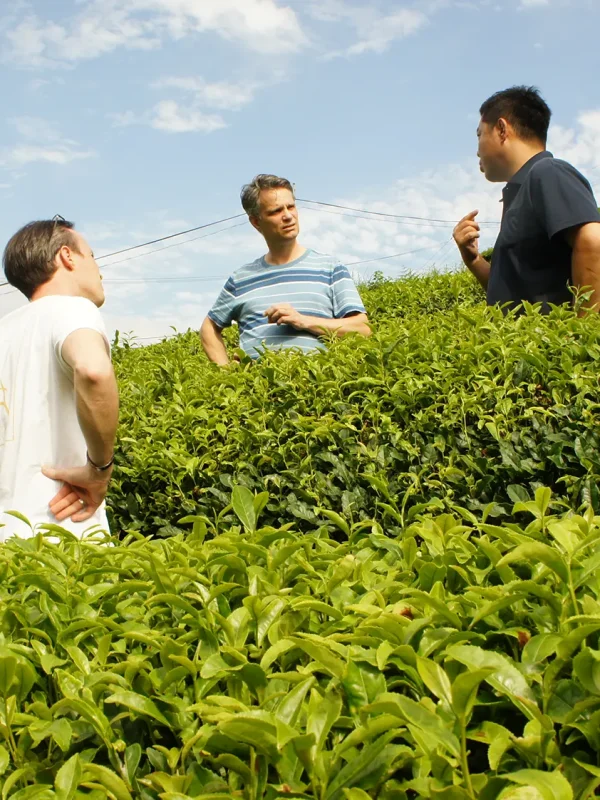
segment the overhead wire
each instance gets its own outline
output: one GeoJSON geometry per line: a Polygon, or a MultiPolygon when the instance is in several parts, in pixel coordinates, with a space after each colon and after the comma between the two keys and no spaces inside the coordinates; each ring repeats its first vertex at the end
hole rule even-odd
{"type": "MultiPolygon", "coordinates": [[[[105,270],[126,262],[154,254],[169,249],[177,247],[197,241],[202,239],[211,237],[232,229],[244,226],[248,223],[246,221],[200,236],[160,248],[157,248],[147,253],[143,253],[120,260],[103,266],[102,269],[105,270]]],[[[106,279],[110,281],[117,279],[106,279]]]]}
{"type": "MultiPolygon", "coordinates": [[[[377,211],[371,211],[364,209],[355,208],[333,203],[298,198],[296,202],[310,203],[321,206],[325,206],[360,213],[386,217],[391,217],[399,219],[414,220],[428,222],[435,222],[455,226],[457,221],[439,219],[407,215],[401,215],[377,211]]],[[[479,224],[488,225],[500,225],[499,221],[480,221],[479,224]]]]}

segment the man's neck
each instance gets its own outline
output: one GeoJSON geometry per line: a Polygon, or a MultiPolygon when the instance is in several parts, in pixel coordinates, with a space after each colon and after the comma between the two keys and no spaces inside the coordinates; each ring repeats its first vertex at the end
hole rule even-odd
{"type": "Polygon", "coordinates": [[[285,242],[275,245],[270,245],[268,254],[265,257],[266,262],[271,265],[284,265],[296,260],[306,253],[306,248],[302,247],[295,239],[293,242],[285,242]]]}
{"type": "Polygon", "coordinates": [[[515,151],[514,156],[511,160],[508,170],[510,174],[509,181],[514,177],[527,162],[540,153],[545,151],[545,146],[541,143],[536,142],[530,143],[521,142],[515,151]]]}

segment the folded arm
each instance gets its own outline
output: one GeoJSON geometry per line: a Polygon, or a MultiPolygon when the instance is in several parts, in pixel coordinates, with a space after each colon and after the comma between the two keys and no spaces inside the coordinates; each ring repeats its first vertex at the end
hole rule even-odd
{"type": "Polygon", "coordinates": [[[366,313],[355,312],[340,318],[325,318],[303,314],[299,312],[287,303],[280,303],[272,306],[265,311],[265,315],[270,323],[291,325],[297,330],[304,330],[317,336],[321,336],[334,331],[339,337],[354,332],[366,337],[371,336],[371,330],[366,313]]]}

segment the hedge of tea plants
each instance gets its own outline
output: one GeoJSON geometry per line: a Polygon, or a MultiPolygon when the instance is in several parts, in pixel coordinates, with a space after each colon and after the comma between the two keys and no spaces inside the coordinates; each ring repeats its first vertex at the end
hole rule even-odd
{"type": "Polygon", "coordinates": [[[418,514],[398,532],[375,520],[354,521],[329,509],[315,509],[320,523],[302,532],[293,520],[279,527],[262,523],[270,497],[235,486],[225,511],[212,521],[198,514],[181,522],[187,533],[153,539],[133,532],[107,546],[91,541],[77,542],[57,532],[5,544],[0,552],[0,781],[2,798],[49,800],[188,800],[281,800],[292,797],[313,800],[443,798],[462,800],[583,800],[594,796],[600,783],[600,582],[600,518],[590,509],[581,514],[565,513],[548,488],[539,488],[532,498],[515,489],[514,522],[502,525],[458,507],[451,512],[418,514]]]}
{"type": "MultiPolygon", "coordinates": [[[[586,800],[600,792],[600,512],[597,489],[600,322],[563,309],[543,318],[533,309],[515,319],[486,308],[471,278],[459,273],[389,281],[379,276],[362,289],[375,329],[369,340],[349,336],[315,355],[268,354],[256,364],[242,357],[225,371],[206,362],[194,332],[142,349],[125,342],[114,349],[123,402],[117,466],[110,502],[114,539],[77,541],[54,526],[42,527],[31,540],[11,540],[0,549],[0,800],[281,800],[294,797],[309,800],[586,800]]],[[[235,333],[227,335],[235,355],[235,333]]]]}
{"type": "Polygon", "coordinates": [[[115,528],[171,535],[177,531],[177,518],[198,512],[212,519],[227,503],[234,483],[270,495],[263,519],[274,526],[294,521],[303,531],[313,528],[321,506],[356,520],[374,519],[397,531],[423,508],[433,505],[442,509],[458,504],[475,513],[489,507],[494,519],[510,518],[512,485],[531,494],[543,484],[575,510],[588,501],[598,507],[597,479],[600,472],[599,399],[600,319],[578,319],[573,312],[560,308],[545,319],[532,309],[517,319],[486,308],[471,276],[460,273],[388,281],[379,276],[362,290],[375,332],[369,340],[353,336],[332,343],[326,352],[306,357],[295,353],[267,354],[256,364],[244,358],[224,371],[206,361],[197,334],[193,332],[148,348],[122,347],[115,349],[122,396],[122,421],[117,474],[110,502],[115,528]]]}

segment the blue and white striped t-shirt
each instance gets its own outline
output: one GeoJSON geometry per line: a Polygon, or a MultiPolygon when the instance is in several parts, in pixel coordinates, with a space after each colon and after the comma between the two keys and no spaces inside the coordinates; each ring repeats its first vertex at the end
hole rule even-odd
{"type": "Polygon", "coordinates": [[[301,257],[285,265],[269,265],[263,257],[240,268],[229,278],[208,315],[211,320],[222,329],[236,320],[240,330],[240,346],[250,357],[257,358],[263,345],[269,348],[298,348],[308,352],[324,346],[318,337],[307,331],[297,331],[291,325],[269,324],[263,313],[274,304],[288,302],[300,313],[323,318],[342,318],[352,313],[365,313],[365,309],[353,280],[346,266],[330,256],[308,249],[301,257]]]}

